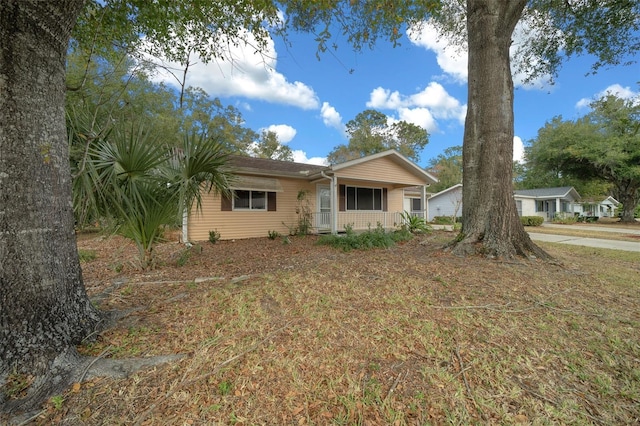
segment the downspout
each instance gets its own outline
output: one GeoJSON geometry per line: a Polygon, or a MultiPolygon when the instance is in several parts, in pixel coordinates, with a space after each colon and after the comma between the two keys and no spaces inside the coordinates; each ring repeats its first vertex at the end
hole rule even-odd
{"type": "Polygon", "coordinates": [[[182,243],[187,244],[189,244],[188,229],[188,212],[186,208],[183,210],[182,225],[182,243]]]}
{"type": "Polygon", "coordinates": [[[426,187],[425,185],[421,185],[421,200],[422,212],[422,216],[425,222],[429,221],[428,220],[428,206],[426,200],[426,187]]]}
{"type": "Polygon", "coordinates": [[[337,233],[338,214],[337,203],[337,188],[336,179],[335,175],[331,176],[326,175],[324,171],[319,171],[322,177],[330,180],[330,193],[331,213],[330,220],[331,230],[331,234],[336,235],[337,233]]]}

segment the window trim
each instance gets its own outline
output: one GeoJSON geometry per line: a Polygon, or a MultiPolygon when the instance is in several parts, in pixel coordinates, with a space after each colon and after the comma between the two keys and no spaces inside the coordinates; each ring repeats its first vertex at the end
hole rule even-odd
{"type": "Polygon", "coordinates": [[[268,211],[268,191],[260,190],[234,190],[234,195],[232,198],[232,211],[268,211]],[[238,198],[237,196],[238,192],[244,192],[248,193],[249,207],[236,207],[236,201],[238,198]],[[252,205],[254,198],[252,193],[263,193],[264,207],[260,208],[254,208],[252,205]]]}
{"type": "Polygon", "coordinates": [[[384,188],[380,187],[354,186],[356,185],[345,185],[345,211],[355,212],[359,211],[370,212],[384,212],[384,188]],[[359,189],[373,190],[373,209],[357,209],[358,193],[359,189]],[[355,208],[349,208],[349,188],[354,188],[355,193],[354,194],[355,208]],[[376,190],[379,191],[380,196],[379,197],[379,209],[375,209],[376,202],[375,201],[375,196],[376,190]]]}

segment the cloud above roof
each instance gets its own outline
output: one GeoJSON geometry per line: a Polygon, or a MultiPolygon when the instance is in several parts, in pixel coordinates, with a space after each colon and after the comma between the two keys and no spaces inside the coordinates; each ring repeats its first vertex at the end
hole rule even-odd
{"type": "MultiPolygon", "coordinates": [[[[293,106],[306,110],[319,108],[318,96],[312,88],[299,81],[289,82],[285,76],[277,71],[277,54],[273,40],[269,39],[266,50],[261,53],[255,50],[255,39],[251,33],[244,34],[248,42],[228,43],[228,52],[229,60],[221,61],[213,61],[207,64],[203,63],[198,56],[190,58],[186,82],[188,86],[202,87],[210,96],[241,96],[251,99],[293,106]]],[[[160,69],[152,79],[176,87],[180,87],[175,75],[182,75],[185,66],[174,62],[151,59],[154,63],[160,63],[170,71],[160,69]]]]}
{"type": "Polygon", "coordinates": [[[274,124],[260,130],[272,132],[276,134],[279,142],[282,144],[286,144],[294,138],[297,133],[296,129],[289,125],[283,124],[274,124]]]}
{"type": "Polygon", "coordinates": [[[436,82],[431,82],[426,88],[413,94],[406,95],[380,87],[375,88],[370,94],[370,98],[365,106],[381,110],[394,110],[399,120],[405,121],[422,127],[431,133],[438,131],[438,120],[453,120],[462,125],[466,114],[466,105],[462,105],[459,101],[447,93],[443,86],[436,82]]]}

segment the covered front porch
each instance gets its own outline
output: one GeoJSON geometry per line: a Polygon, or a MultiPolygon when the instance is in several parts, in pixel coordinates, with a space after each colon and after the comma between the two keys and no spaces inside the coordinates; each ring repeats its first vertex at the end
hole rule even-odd
{"type": "Polygon", "coordinates": [[[386,229],[396,228],[402,224],[402,214],[405,208],[405,189],[413,188],[421,202],[420,206],[426,206],[426,186],[437,181],[434,177],[395,151],[387,151],[333,166],[330,170],[324,170],[314,175],[311,182],[315,187],[315,206],[311,215],[311,225],[316,232],[337,234],[348,228],[357,231],[362,231],[375,228],[379,225],[386,229]]]}
{"type": "MultiPolygon", "coordinates": [[[[315,232],[337,234],[346,230],[363,231],[380,226],[385,229],[395,229],[403,224],[403,216],[405,204],[404,191],[408,186],[392,182],[375,182],[352,179],[339,179],[333,176],[328,183],[320,182],[316,184],[316,210],[311,215],[311,225],[315,232]]],[[[426,204],[426,191],[425,186],[419,186],[419,192],[422,206],[426,204]]],[[[408,212],[412,215],[420,215],[426,219],[426,212],[422,210],[418,212],[408,212]]],[[[416,188],[415,184],[410,187],[416,188]]]]}
{"type": "Polygon", "coordinates": [[[332,225],[331,220],[332,216],[331,212],[316,212],[312,214],[312,225],[317,233],[339,233],[347,229],[362,230],[374,229],[379,225],[385,229],[393,229],[398,227],[403,224],[402,212],[398,211],[390,212],[355,212],[338,212],[335,231],[332,230],[332,225]]]}

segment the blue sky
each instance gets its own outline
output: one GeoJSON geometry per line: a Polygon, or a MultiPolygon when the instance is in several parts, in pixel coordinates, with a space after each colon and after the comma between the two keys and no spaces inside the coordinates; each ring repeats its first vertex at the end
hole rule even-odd
{"type": "MultiPolygon", "coordinates": [[[[319,62],[316,57],[316,44],[312,36],[304,34],[291,36],[292,46],[285,46],[280,39],[273,39],[267,52],[261,56],[254,53],[253,49],[240,46],[230,52],[234,60],[207,64],[192,60],[186,84],[201,87],[212,97],[219,97],[224,104],[235,105],[242,113],[247,126],[257,131],[268,129],[277,132],[280,141],[294,150],[296,161],[321,164],[334,146],[349,142],[344,132],[344,124],[366,109],[376,109],[386,114],[390,121],[405,120],[426,128],[430,135],[430,141],[420,156],[419,165],[424,166],[448,147],[462,144],[463,126],[467,100],[466,53],[452,47],[431,28],[427,26],[419,33],[403,35],[401,46],[393,48],[389,42],[380,41],[374,49],[356,53],[345,43],[340,43],[337,51],[323,53],[319,62]]],[[[601,69],[596,75],[588,75],[592,61],[589,57],[573,57],[564,63],[554,85],[538,82],[532,86],[524,86],[519,77],[515,75],[515,125],[514,156],[518,157],[522,150],[522,144],[536,136],[538,129],[556,115],[572,120],[588,113],[588,102],[610,91],[624,98],[640,97],[640,64],[601,69]]],[[[156,78],[175,85],[175,80],[167,75],[159,74],[156,78]]]]}

